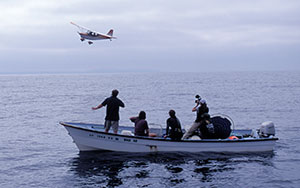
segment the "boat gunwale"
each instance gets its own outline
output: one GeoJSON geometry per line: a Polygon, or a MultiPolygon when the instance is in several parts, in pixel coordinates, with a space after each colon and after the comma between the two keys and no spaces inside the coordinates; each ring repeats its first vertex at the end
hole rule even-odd
{"type": "MultiPolygon", "coordinates": [[[[264,138],[246,139],[237,139],[233,140],[227,139],[211,139],[193,140],[178,140],[180,141],[166,139],[162,138],[148,137],[137,136],[133,135],[133,136],[110,133],[107,133],[102,131],[89,129],[78,126],[68,124],[68,122],[59,122],[60,124],[64,126],[73,128],[86,131],[97,133],[99,133],[112,136],[118,136],[128,138],[140,139],[147,140],[157,141],[174,142],[185,142],[183,143],[190,142],[210,142],[208,143],[217,142],[231,142],[229,143],[238,142],[255,142],[260,141],[258,142],[265,141],[275,141],[279,139],[276,137],[268,138],[264,138]]],[[[91,124],[81,123],[84,124],[89,125],[91,124]]],[[[96,125],[98,124],[94,124],[92,125],[96,125]]]]}

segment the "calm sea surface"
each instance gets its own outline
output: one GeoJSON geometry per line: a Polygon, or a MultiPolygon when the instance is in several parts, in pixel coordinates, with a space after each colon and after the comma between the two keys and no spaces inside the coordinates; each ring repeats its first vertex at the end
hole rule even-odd
{"type": "Polygon", "coordinates": [[[280,187],[284,188],[299,187],[300,179],[300,72],[229,72],[225,73],[139,73],[109,74],[37,75],[0,75],[0,188],[50,187],[162,187],[280,187]],[[112,152],[79,152],[66,130],[60,125],[58,121],[77,121],[95,123],[104,123],[105,109],[92,112],[91,107],[95,106],[102,102],[104,98],[110,96],[111,90],[116,88],[120,91],[119,98],[123,100],[126,107],[120,111],[121,116],[120,125],[134,126],[127,118],[138,114],[141,109],[147,112],[147,119],[151,126],[164,126],[170,109],[174,109],[183,125],[189,125],[195,120],[195,114],[190,111],[194,105],[194,95],[199,94],[207,100],[211,114],[220,113],[227,114],[234,120],[236,128],[259,128],[262,122],[271,120],[275,123],[277,135],[279,139],[273,153],[235,155],[215,154],[167,153],[159,154],[132,154],[112,152]]]}

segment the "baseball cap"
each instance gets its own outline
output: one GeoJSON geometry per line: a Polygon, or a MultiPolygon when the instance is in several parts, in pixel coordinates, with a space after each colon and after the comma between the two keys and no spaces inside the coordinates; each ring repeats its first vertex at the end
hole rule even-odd
{"type": "Polygon", "coordinates": [[[201,104],[206,104],[206,100],[202,99],[200,101],[201,104]]]}

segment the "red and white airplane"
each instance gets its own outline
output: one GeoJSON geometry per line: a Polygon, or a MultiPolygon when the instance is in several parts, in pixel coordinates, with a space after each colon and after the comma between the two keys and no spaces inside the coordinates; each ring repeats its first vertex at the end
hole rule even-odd
{"type": "Polygon", "coordinates": [[[106,34],[104,34],[94,31],[93,31],[89,29],[76,24],[72,22],[69,22],[79,28],[79,30],[81,30],[82,31],[77,33],[82,37],[80,39],[81,41],[88,40],[88,44],[93,44],[93,42],[89,40],[101,40],[109,39],[111,41],[112,39],[116,39],[116,37],[113,37],[113,29],[109,30],[110,31],[106,34]]]}

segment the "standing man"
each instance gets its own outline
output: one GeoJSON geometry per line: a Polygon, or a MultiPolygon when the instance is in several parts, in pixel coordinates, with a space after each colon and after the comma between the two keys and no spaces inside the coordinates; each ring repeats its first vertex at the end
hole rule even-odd
{"type": "Polygon", "coordinates": [[[183,135],[182,139],[186,139],[190,137],[195,132],[197,128],[199,128],[201,123],[204,118],[204,114],[207,114],[209,112],[209,108],[208,108],[205,100],[200,98],[200,97],[201,96],[197,97],[198,95],[195,97],[199,99],[195,101],[196,105],[192,110],[192,112],[197,112],[197,116],[195,121],[190,129],[183,135]]]}
{"type": "Polygon", "coordinates": [[[101,104],[96,107],[92,107],[92,110],[96,110],[102,108],[102,107],[107,105],[106,111],[105,124],[105,130],[106,134],[109,130],[111,126],[112,128],[114,133],[117,134],[119,125],[119,107],[125,107],[124,103],[118,98],[117,97],[118,93],[120,93],[116,89],[112,91],[112,96],[108,98],[105,99],[101,104]]]}

